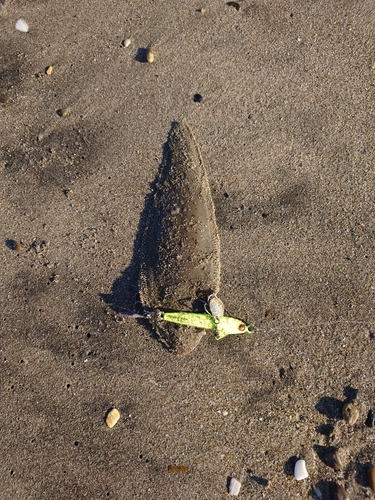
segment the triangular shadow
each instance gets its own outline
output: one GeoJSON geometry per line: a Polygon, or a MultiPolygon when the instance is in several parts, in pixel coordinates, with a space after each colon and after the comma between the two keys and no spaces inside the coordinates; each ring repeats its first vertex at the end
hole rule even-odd
{"type": "MultiPolygon", "coordinates": [[[[172,122],[168,137],[162,148],[162,161],[160,165],[154,181],[150,184],[150,193],[146,196],[143,210],[140,217],[133,249],[133,256],[130,264],[121,275],[113,283],[110,294],[100,294],[100,297],[117,313],[122,311],[133,312],[136,304],[139,300],[139,282],[141,266],[151,266],[153,262],[146,262],[148,253],[144,250],[144,240],[151,240],[147,236],[147,232],[151,230],[148,222],[156,209],[155,202],[155,198],[159,185],[167,178],[171,167],[169,141],[170,135],[177,122],[172,122]]],[[[155,214],[156,217],[162,214],[155,214]]]]}

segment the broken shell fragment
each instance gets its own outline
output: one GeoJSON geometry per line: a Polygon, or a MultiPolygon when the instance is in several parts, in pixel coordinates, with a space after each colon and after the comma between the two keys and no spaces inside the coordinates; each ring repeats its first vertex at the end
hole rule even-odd
{"type": "Polygon", "coordinates": [[[45,71],[45,72],[48,76],[52,76],[51,75],[53,71],[53,66],[48,66],[45,71]]]}
{"type": "Polygon", "coordinates": [[[120,415],[119,411],[115,408],[113,408],[108,414],[106,418],[106,423],[110,429],[111,428],[119,421],[120,415]]]}
{"type": "Polygon", "coordinates": [[[350,425],[354,425],[356,422],[359,416],[359,411],[357,407],[352,403],[348,403],[344,405],[342,412],[343,419],[350,425]]]}
{"type": "Polygon", "coordinates": [[[349,500],[349,497],[345,489],[342,485],[337,485],[337,493],[336,491],[337,500],[349,500]]]}
{"type": "Polygon", "coordinates": [[[305,460],[304,460],[301,459],[296,462],[294,470],[294,475],[297,481],[303,480],[304,479],[308,477],[308,472],[307,472],[305,460]]]}
{"type": "Polygon", "coordinates": [[[148,63],[153,63],[154,61],[154,54],[151,48],[148,48],[147,51],[146,58],[148,63]]]}
{"type": "Polygon", "coordinates": [[[332,454],[332,464],[335,471],[339,471],[343,469],[343,464],[337,451],[332,454]]]}
{"type": "Polygon", "coordinates": [[[239,494],[241,486],[241,484],[239,481],[232,477],[230,480],[228,488],[228,491],[229,495],[237,496],[239,494]]]}
{"type": "Polygon", "coordinates": [[[23,32],[27,33],[29,30],[28,24],[22,19],[18,19],[15,25],[16,30],[23,32]]]}

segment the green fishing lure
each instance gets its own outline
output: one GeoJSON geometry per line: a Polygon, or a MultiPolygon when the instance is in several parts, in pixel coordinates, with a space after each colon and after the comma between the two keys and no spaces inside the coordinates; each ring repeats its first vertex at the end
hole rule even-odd
{"type": "Polygon", "coordinates": [[[216,330],[215,338],[219,340],[229,335],[236,334],[251,333],[251,326],[246,324],[242,321],[232,317],[225,316],[221,316],[218,321],[214,316],[205,313],[185,312],[166,312],[158,311],[159,318],[165,321],[192,327],[210,330],[216,330]]]}

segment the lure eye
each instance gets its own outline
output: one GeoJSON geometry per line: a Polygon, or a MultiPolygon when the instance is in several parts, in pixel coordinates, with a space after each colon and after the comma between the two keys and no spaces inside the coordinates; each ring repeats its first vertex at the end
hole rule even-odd
{"type": "Polygon", "coordinates": [[[246,329],[246,325],[242,323],[238,325],[238,330],[242,332],[244,332],[246,329]]]}

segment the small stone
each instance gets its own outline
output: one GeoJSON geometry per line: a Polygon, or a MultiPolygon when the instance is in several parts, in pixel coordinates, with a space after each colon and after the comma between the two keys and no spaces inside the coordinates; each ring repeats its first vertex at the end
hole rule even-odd
{"type": "Polygon", "coordinates": [[[45,71],[46,75],[51,76],[51,75],[53,71],[53,66],[48,66],[45,71]]]}
{"type": "Polygon", "coordinates": [[[351,425],[355,424],[359,416],[359,411],[357,407],[352,403],[346,403],[343,408],[342,413],[343,418],[347,424],[351,425]]]}
{"type": "Polygon", "coordinates": [[[4,104],[4,105],[8,103],[9,101],[9,97],[5,95],[0,95],[0,104],[4,104]]]}
{"type": "Polygon", "coordinates": [[[308,472],[307,472],[305,460],[304,460],[301,459],[296,462],[294,470],[294,475],[297,481],[303,480],[304,479],[308,477],[308,472]]]}
{"type": "Polygon", "coordinates": [[[120,415],[119,411],[115,408],[113,408],[108,414],[106,418],[106,423],[110,429],[111,428],[119,421],[120,415]]]}
{"type": "Polygon", "coordinates": [[[203,99],[202,95],[198,94],[194,94],[193,98],[194,102],[200,103],[200,101],[201,103],[203,99]]]}
{"type": "Polygon", "coordinates": [[[238,496],[239,492],[240,492],[241,484],[239,481],[234,478],[231,478],[229,483],[228,490],[229,495],[238,496]]]}
{"type": "Polygon", "coordinates": [[[206,9],[202,8],[196,10],[198,11],[198,12],[202,14],[204,14],[206,11],[206,9]]]}
{"type": "Polygon", "coordinates": [[[229,412],[228,414],[228,411],[224,410],[223,412],[222,410],[222,415],[224,416],[228,416],[229,412]]]}
{"type": "Polygon", "coordinates": [[[66,117],[68,114],[68,110],[65,108],[60,109],[58,111],[58,115],[62,117],[66,117]]]}
{"type": "Polygon", "coordinates": [[[375,492],[375,467],[370,467],[368,471],[369,483],[369,487],[370,485],[371,490],[375,492]]]}
{"type": "Polygon", "coordinates": [[[15,25],[16,30],[23,32],[25,32],[25,33],[29,31],[29,27],[26,22],[22,19],[18,19],[15,25]]]}
{"type": "Polygon", "coordinates": [[[122,45],[126,48],[130,46],[131,42],[132,41],[128,38],[124,40],[123,39],[122,45]]]}
{"type": "Polygon", "coordinates": [[[154,61],[154,54],[151,47],[147,49],[147,51],[146,58],[148,63],[153,63],[154,61]]]}

